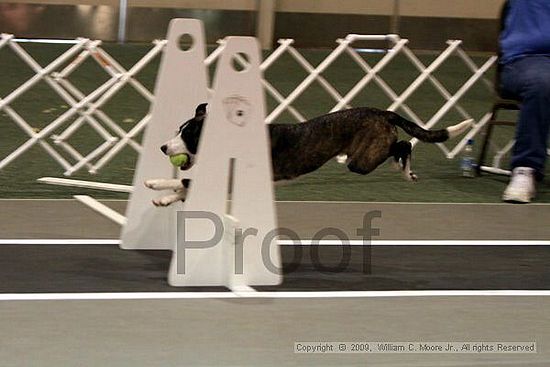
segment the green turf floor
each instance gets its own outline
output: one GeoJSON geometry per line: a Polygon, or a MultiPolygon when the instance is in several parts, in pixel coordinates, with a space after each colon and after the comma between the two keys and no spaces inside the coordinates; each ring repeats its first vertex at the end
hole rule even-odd
{"type": "MultiPolygon", "coordinates": [[[[407,201],[452,202],[498,202],[507,181],[505,177],[489,175],[472,179],[462,178],[457,160],[448,160],[436,146],[420,143],[414,151],[413,167],[419,177],[419,183],[406,182],[387,163],[366,177],[349,173],[344,166],[331,161],[320,170],[289,184],[276,188],[277,200],[407,201]]],[[[36,179],[43,176],[63,176],[63,169],[47,155],[39,145],[35,146],[0,172],[0,198],[69,198],[75,194],[91,194],[99,198],[124,198],[125,195],[99,191],[56,187],[35,183],[36,179]]],[[[10,105],[35,128],[41,129],[67,109],[66,103],[43,82],[35,86],[10,105]]],[[[148,103],[130,87],[126,87],[101,109],[127,131],[148,111],[148,103]]],[[[74,178],[126,184],[131,182],[137,153],[127,148],[93,177],[84,170],[74,174],[74,178]]],[[[284,95],[288,95],[308,74],[286,54],[266,72],[266,78],[284,95]]],[[[33,75],[29,67],[24,64],[8,49],[1,49],[0,54],[0,66],[3,71],[0,80],[0,95],[3,99],[15,88],[33,75]]],[[[341,93],[345,94],[365,74],[346,56],[343,56],[322,75],[341,93]]],[[[404,56],[398,56],[380,75],[398,95],[420,74],[404,56]]],[[[325,113],[336,103],[318,84],[314,84],[293,105],[308,118],[325,113]]],[[[443,105],[444,100],[429,83],[425,83],[406,103],[423,119],[427,120],[443,105]]],[[[4,111],[0,111],[0,158],[4,157],[24,142],[28,138],[4,111]]],[[[453,57],[434,74],[450,92],[454,93],[472,74],[457,57],[453,57]]],[[[69,79],[85,93],[89,93],[109,78],[98,66],[90,61],[84,63],[69,79]]],[[[478,120],[490,107],[492,95],[484,85],[478,84],[461,99],[461,104],[478,120]]],[[[129,67],[142,57],[152,46],[144,44],[117,45],[105,44],[103,48],[124,66],[129,67]]],[[[390,100],[375,83],[371,84],[352,101],[352,106],[371,106],[386,109],[390,104],[390,100]]],[[[27,44],[23,47],[43,66],[62,52],[67,46],[27,44]]],[[[70,143],[84,153],[90,152],[100,141],[93,129],[84,127],[71,137],[70,143]]],[[[137,75],[137,79],[152,91],[158,65],[158,58],[137,75]]],[[[328,55],[328,50],[299,50],[314,66],[328,55]]],[[[538,202],[550,202],[550,185],[544,183],[539,186],[538,202]]],[[[502,143],[512,136],[512,128],[502,128],[497,140],[502,143]]],[[[444,117],[447,124],[459,122],[462,118],[455,112],[451,112],[444,117]]],[[[364,58],[372,65],[383,55],[363,54],[364,58]]],[[[428,65],[437,55],[425,53],[420,57],[428,65]]],[[[294,122],[293,118],[286,113],[278,118],[277,122],[294,122]]],[[[276,104],[272,98],[266,97],[268,111],[272,110],[276,104]]],[[[478,56],[473,59],[479,65],[486,60],[487,56],[478,56]]]]}

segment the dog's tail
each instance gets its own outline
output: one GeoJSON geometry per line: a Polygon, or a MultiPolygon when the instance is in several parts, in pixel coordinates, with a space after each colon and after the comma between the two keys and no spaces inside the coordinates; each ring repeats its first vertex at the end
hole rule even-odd
{"type": "Polygon", "coordinates": [[[393,113],[390,122],[395,125],[403,129],[408,134],[419,139],[420,141],[432,143],[439,143],[453,138],[461,134],[473,125],[473,119],[466,120],[458,124],[443,129],[435,130],[427,130],[419,126],[413,122],[406,119],[397,114],[393,113]]]}

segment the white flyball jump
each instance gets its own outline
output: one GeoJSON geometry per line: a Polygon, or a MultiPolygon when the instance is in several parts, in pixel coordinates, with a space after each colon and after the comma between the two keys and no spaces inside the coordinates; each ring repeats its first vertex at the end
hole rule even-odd
{"type": "Polygon", "coordinates": [[[265,119],[265,102],[260,76],[260,52],[257,39],[249,37],[229,37],[222,55],[217,65],[213,97],[209,106],[209,113],[204,125],[190,188],[185,204],[185,213],[211,213],[222,222],[228,235],[221,236],[221,242],[214,241],[206,247],[200,244],[216,236],[214,223],[210,219],[190,220],[183,231],[182,221],[178,221],[177,243],[169,272],[169,283],[176,286],[199,285],[226,285],[234,288],[238,286],[279,284],[281,280],[279,251],[274,234],[277,227],[275,213],[270,146],[265,119]],[[242,71],[236,70],[236,55],[245,55],[248,62],[242,71]],[[199,248],[186,247],[191,242],[199,243],[199,248]],[[235,236],[235,230],[242,231],[242,236],[235,236]]]}
{"type": "MultiPolygon", "coordinates": [[[[212,97],[208,100],[208,75],[204,60],[206,54],[203,25],[198,19],[175,19],[170,22],[166,50],[163,54],[155,88],[155,100],[152,105],[151,120],[144,133],[143,143],[132,186],[116,187],[105,183],[105,189],[128,192],[130,196],[125,218],[113,216],[114,212],[93,198],[78,196],[79,201],[122,225],[120,248],[131,250],[173,250],[173,255],[168,275],[169,283],[174,286],[225,286],[235,291],[251,291],[250,285],[276,285],[282,281],[280,252],[276,237],[277,228],[268,133],[265,123],[265,103],[260,71],[260,49],[257,40],[251,37],[228,37],[217,66],[212,97]],[[194,166],[188,171],[175,170],[161,151],[160,146],[174,135],[181,123],[194,116],[196,105],[209,101],[209,112],[205,121],[194,166]],[[151,179],[175,179],[191,179],[185,203],[178,202],[166,207],[155,207],[151,202],[159,193],[144,187],[144,181],[151,179]],[[180,38],[185,35],[192,39],[192,46],[184,51],[180,47],[180,38]],[[239,69],[234,59],[247,60],[247,64],[239,69]]],[[[53,178],[41,178],[41,182],[63,185],[98,188],[99,183],[53,178]]]]}
{"type": "Polygon", "coordinates": [[[134,191],[131,196],[127,212],[127,222],[122,231],[121,247],[125,249],[172,249],[173,253],[168,278],[170,284],[176,286],[224,286],[241,291],[249,285],[272,285],[281,283],[279,250],[274,236],[266,237],[277,229],[276,225],[269,142],[265,122],[265,104],[260,75],[260,51],[256,39],[248,37],[229,37],[217,67],[212,99],[209,103],[209,113],[204,124],[195,165],[187,176],[191,181],[185,204],[178,203],[164,208],[155,208],[151,203],[155,192],[144,187],[142,182],[152,178],[172,178],[175,174],[159,148],[182,122],[193,115],[197,105],[207,101],[207,71],[203,61],[205,57],[204,31],[199,20],[176,19],[171,22],[168,34],[168,45],[158,74],[151,122],[145,133],[144,149],[140,157],[134,180],[134,191]],[[236,70],[233,61],[237,55],[246,55],[248,63],[243,70],[236,70]],[[179,49],[179,40],[184,35],[190,36],[194,43],[187,51],[179,49]],[[250,228],[255,235],[239,236],[250,228]],[[178,221],[176,217],[178,211],[183,214],[178,221]]]}
{"type": "Polygon", "coordinates": [[[197,105],[207,100],[208,77],[204,61],[206,55],[203,24],[200,20],[188,19],[175,19],[170,22],[167,37],[167,44],[161,60],[155,87],[155,98],[151,107],[151,119],[144,133],[142,147],[133,180],[133,189],[126,212],[127,222],[121,231],[121,249],[174,249],[175,238],[173,233],[175,214],[178,210],[183,210],[182,202],[177,202],[163,209],[156,208],[150,203],[159,194],[143,186],[146,180],[154,178],[177,178],[178,174],[160,150],[161,145],[169,138],[173,136],[182,122],[193,116],[197,105]],[[180,47],[180,39],[187,34],[193,43],[185,52],[180,47]]]}

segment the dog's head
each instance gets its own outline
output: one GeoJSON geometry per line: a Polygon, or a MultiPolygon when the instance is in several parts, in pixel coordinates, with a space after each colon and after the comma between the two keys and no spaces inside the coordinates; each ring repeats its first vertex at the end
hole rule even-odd
{"type": "Polygon", "coordinates": [[[179,168],[186,171],[188,169],[193,165],[195,156],[197,152],[200,136],[206,114],[206,109],[207,103],[204,103],[197,106],[194,117],[181,125],[176,136],[169,140],[164,144],[160,148],[163,153],[168,156],[172,156],[180,154],[188,154],[188,159],[186,163],[179,168]]]}

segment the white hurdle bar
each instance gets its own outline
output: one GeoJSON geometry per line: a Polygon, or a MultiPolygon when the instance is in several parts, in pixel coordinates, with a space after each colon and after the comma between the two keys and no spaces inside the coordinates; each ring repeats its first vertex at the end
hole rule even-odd
{"type": "MultiPolygon", "coordinates": [[[[40,183],[48,184],[57,186],[74,187],[115,192],[128,193],[128,194],[133,192],[133,187],[129,185],[116,184],[90,181],[50,177],[43,177],[36,180],[40,183]]],[[[73,195],[74,199],[101,215],[121,226],[124,226],[127,222],[126,217],[98,201],[97,199],[87,195],[73,195]]]]}
{"type": "Polygon", "coordinates": [[[107,183],[90,181],[78,180],[61,178],[49,177],[44,177],[37,179],[38,182],[53,185],[59,186],[76,187],[90,189],[95,189],[99,190],[125,193],[129,193],[133,192],[133,188],[131,185],[127,185],[107,183]]]}

